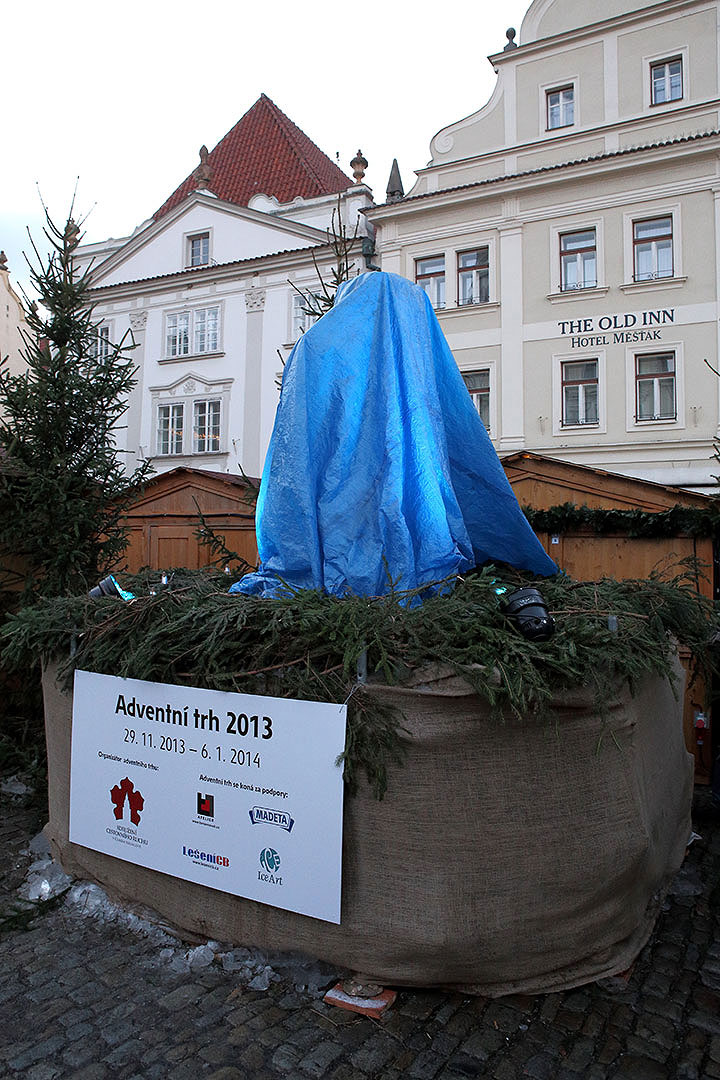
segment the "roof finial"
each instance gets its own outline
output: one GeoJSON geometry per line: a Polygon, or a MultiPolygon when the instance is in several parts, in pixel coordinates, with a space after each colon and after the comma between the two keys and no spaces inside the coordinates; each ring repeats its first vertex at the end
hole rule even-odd
{"type": "Polygon", "coordinates": [[[351,167],[353,170],[353,176],[357,184],[361,183],[364,177],[368,162],[364,157],[361,150],[359,148],[356,156],[350,163],[351,167]]]}
{"type": "Polygon", "coordinates": [[[398,164],[396,157],[393,161],[386,191],[386,202],[393,203],[402,200],[404,196],[404,190],[398,164]]]}
{"type": "Polygon", "coordinates": [[[200,164],[196,169],[194,175],[197,189],[209,188],[212,177],[212,169],[208,162],[209,153],[206,145],[202,145],[199,151],[200,164]]]}
{"type": "Polygon", "coordinates": [[[8,270],[7,258],[4,250],[0,250],[0,270],[8,270]]]}
{"type": "Polygon", "coordinates": [[[503,51],[508,51],[517,48],[518,46],[514,39],[516,35],[516,29],[511,27],[506,30],[506,35],[508,42],[504,47],[503,51]]]}

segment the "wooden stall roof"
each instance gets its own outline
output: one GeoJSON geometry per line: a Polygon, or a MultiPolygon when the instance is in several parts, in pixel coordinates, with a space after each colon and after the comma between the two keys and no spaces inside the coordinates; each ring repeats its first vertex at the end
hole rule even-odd
{"type": "Polygon", "coordinates": [[[594,508],[609,509],[638,509],[650,512],[660,512],[676,505],[707,507],[713,497],[680,488],[627,476],[526,451],[519,451],[502,458],[502,463],[509,481],[520,504],[543,510],[569,502],[594,508]]]}
{"type": "Polygon", "coordinates": [[[178,518],[190,518],[197,520],[196,500],[204,515],[209,516],[230,514],[235,518],[246,518],[250,523],[254,518],[254,500],[247,501],[249,489],[258,485],[257,479],[181,466],[153,477],[146,483],[143,490],[126,515],[128,523],[138,519],[163,518],[171,520],[178,518]]]}

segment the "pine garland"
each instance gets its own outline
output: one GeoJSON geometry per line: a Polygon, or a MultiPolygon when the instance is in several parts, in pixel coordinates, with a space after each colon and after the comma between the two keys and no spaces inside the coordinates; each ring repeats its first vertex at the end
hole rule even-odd
{"type": "Polygon", "coordinates": [[[500,612],[497,590],[501,582],[511,588],[527,584],[529,578],[491,567],[447,585],[450,592],[410,607],[404,594],[373,598],[333,598],[308,590],[271,600],[227,595],[228,576],[214,572],[178,571],[164,587],[153,573],[121,580],[139,596],[129,604],[118,599],[56,598],[31,606],[10,619],[3,632],[3,663],[21,671],[41,659],[63,658],[62,673],[68,686],[75,668],[127,677],[238,692],[349,703],[344,776],[351,789],[363,769],[379,798],[386,788],[388,765],[403,760],[403,716],[377,709],[356,685],[357,662],[366,651],[370,677],[401,684],[409,672],[439,661],[467,679],[500,719],[509,712],[548,718],[554,698],[576,685],[593,689],[600,707],[612,679],[628,680],[632,686],[649,673],[667,676],[671,668],[674,637],[709,672],[711,650],[707,645],[717,628],[710,602],[696,593],[689,564],[672,580],[576,582],[564,575],[537,582],[556,620],[556,633],[548,642],[528,643],[500,612]]]}
{"type": "Polygon", "coordinates": [[[570,501],[544,510],[523,506],[523,512],[535,531],[560,534],[581,530],[600,535],[621,533],[636,538],[656,538],[686,536],[700,538],[720,539],[720,507],[714,504],[706,508],[690,507],[678,504],[664,511],[652,512],[638,510],[602,509],[576,505],[570,501]]]}

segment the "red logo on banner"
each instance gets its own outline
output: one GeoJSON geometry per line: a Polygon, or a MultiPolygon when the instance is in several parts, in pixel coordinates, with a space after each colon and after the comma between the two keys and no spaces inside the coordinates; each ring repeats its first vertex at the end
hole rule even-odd
{"type": "Polygon", "coordinates": [[[134,789],[133,783],[127,777],[119,784],[112,788],[110,792],[111,799],[115,806],[114,815],[117,820],[123,820],[125,802],[127,798],[130,814],[130,822],[137,826],[140,822],[140,813],[144,808],[144,799],[140,792],[134,789]]]}

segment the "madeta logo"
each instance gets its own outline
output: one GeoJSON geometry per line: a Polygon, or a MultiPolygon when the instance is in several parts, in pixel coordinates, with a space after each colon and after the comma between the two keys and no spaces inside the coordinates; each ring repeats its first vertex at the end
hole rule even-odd
{"type": "Polygon", "coordinates": [[[113,787],[110,792],[110,797],[114,807],[114,815],[117,820],[123,820],[124,810],[126,799],[129,809],[129,817],[132,824],[139,825],[141,812],[144,808],[144,799],[140,792],[134,789],[133,783],[127,777],[122,780],[120,784],[113,787]]]}

